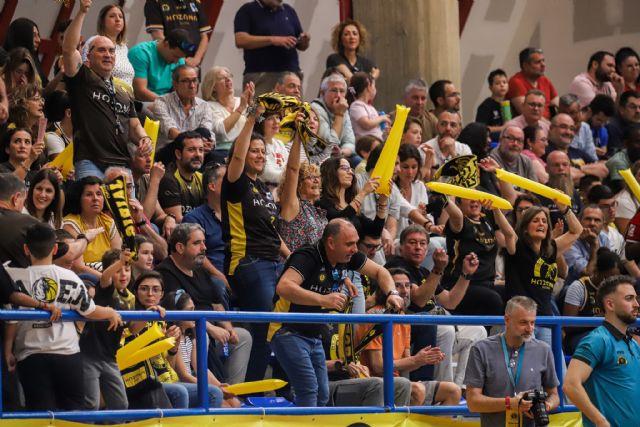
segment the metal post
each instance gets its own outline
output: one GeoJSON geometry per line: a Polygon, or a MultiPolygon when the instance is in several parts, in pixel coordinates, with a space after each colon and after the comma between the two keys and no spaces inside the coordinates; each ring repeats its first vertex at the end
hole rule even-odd
{"type": "Polygon", "coordinates": [[[552,338],[554,361],[556,372],[559,382],[558,390],[560,403],[560,410],[564,409],[565,403],[564,394],[562,390],[562,386],[564,381],[563,373],[564,359],[562,341],[562,328],[561,324],[555,323],[552,327],[552,338]]]}
{"type": "Polygon", "coordinates": [[[386,408],[393,409],[394,407],[394,385],[393,380],[394,376],[393,361],[393,321],[388,321],[384,323],[383,336],[383,369],[384,391],[384,404],[386,408]]]}
{"type": "Polygon", "coordinates": [[[208,386],[208,356],[206,322],[208,321],[204,318],[200,318],[196,320],[196,337],[197,341],[196,345],[197,357],[197,374],[198,396],[199,406],[205,409],[209,409],[208,386]]]}

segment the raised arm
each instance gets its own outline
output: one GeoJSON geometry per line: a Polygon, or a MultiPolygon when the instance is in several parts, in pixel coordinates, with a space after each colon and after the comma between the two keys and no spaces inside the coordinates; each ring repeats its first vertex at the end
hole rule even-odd
{"type": "Polygon", "coordinates": [[[253,114],[248,115],[246,122],[237,139],[236,140],[234,149],[227,168],[227,180],[232,183],[238,180],[244,171],[246,156],[250,145],[251,137],[257,116],[264,112],[264,107],[258,105],[256,112],[253,114]]]}
{"type": "Polygon", "coordinates": [[[297,196],[297,192],[300,164],[300,145],[301,143],[299,135],[296,133],[293,139],[287,162],[283,187],[280,193],[280,198],[281,210],[280,215],[282,219],[288,222],[293,220],[298,215],[300,208],[300,204],[297,196]]]}
{"type": "Polygon", "coordinates": [[[67,29],[64,38],[62,46],[62,51],[64,63],[64,71],[66,76],[71,77],[75,76],[79,70],[82,64],[82,60],[81,55],[77,48],[80,42],[81,36],[81,32],[84,19],[92,3],[92,0],[81,0],[78,12],[67,29]]]}
{"type": "Polygon", "coordinates": [[[566,206],[555,200],[555,202],[560,212],[564,212],[563,216],[568,226],[568,231],[555,239],[559,256],[562,254],[573,245],[573,244],[580,236],[583,230],[583,228],[578,219],[570,207],[566,206]]]}

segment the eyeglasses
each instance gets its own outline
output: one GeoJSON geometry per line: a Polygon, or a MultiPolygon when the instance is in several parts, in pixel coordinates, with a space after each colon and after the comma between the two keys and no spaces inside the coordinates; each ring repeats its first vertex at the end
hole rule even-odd
{"type": "Polygon", "coordinates": [[[349,166],[345,165],[340,165],[338,169],[343,171],[353,173],[353,169],[349,166]]]}
{"type": "Polygon", "coordinates": [[[194,79],[182,79],[178,80],[178,83],[190,85],[192,84],[197,85],[199,82],[200,81],[196,78],[192,78],[194,79]]]}
{"type": "Polygon", "coordinates": [[[312,175],[304,177],[305,180],[320,180],[321,178],[321,176],[317,175],[312,175]]]}
{"type": "Polygon", "coordinates": [[[29,100],[29,101],[45,103],[45,99],[42,97],[38,95],[35,96],[27,99],[29,100]]]}
{"type": "Polygon", "coordinates": [[[540,109],[544,107],[546,105],[542,103],[528,102],[527,101],[527,105],[532,108],[535,108],[540,109]]]}
{"type": "Polygon", "coordinates": [[[523,138],[519,138],[511,135],[504,135],[502,138],[509,141],[516,142],[522,144],[524,143],[524,139],[523,138]]]}
{"type": "Polygon", "coordinates": [[[570,130],[573,132],[577,131],[575,130],[577,129],[573,126],[566,124],[561,124],[559,125],[552,125],[552,127],[556,127],[561,129],[564,130],[570,130]]]}
{"type": "Polygon", "coordinates": [[[162,287],[158,286],[148,287],[150,286],[138,286],[138,291],[142,293],[155,294],[159,294],[163,292],[162,287]]]}
{"type": "Polygon", "coordinates": [[[531,206],[526,206],[528,207],[520,207],[516,208],[516,212],[519,213],[523,213],[527,211],[527,210],[531,208],[531,206]]]}
{"type": "Polygon", "coordinates": [[[372,251],[376,251],[382,248],[382,244],[363,243],[361,243],[367,250],[372,251]]]}
{"type": "Polygon", "coordinates": [[[332,88],[327,90],[328,92],[338,94],[346,94],[346,90],[345,89],[337,88],[332,88]]]}

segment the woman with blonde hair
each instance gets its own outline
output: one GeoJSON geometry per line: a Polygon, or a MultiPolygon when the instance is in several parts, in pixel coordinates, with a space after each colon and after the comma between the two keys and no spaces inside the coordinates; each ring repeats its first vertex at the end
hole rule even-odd
{"type": "Polygon", "coordinates": [[[253,83],[248,83],[240,97],[234,96],[233,74],[228,68],[220,66],[213,66],[204,76],[201,87],[202,98],[209,103],[213,113],[213,133],[215,134],[216,148],[214,155],[215,160],[224,163],[224,159],[227,155],[232,143],[239,135],[246,121],[244,114],[248,105],[254,97],[255,87],[253,83]]]}

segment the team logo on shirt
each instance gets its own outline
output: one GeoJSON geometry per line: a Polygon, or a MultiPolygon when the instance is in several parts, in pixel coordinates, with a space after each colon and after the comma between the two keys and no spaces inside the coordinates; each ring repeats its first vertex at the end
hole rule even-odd
{"type": "Polygon", "coordinates": [[[558,273],[557,263],[549,263],[545,262],[542,258],[539,258],[536,263],[534,267],[533,276],[531,279],[531,284],[534,286],[538,286],[544,289],[548,290],[552,290],[557,279],[558,273]]]}
{"type": "Polygon", "coordinates": [[[620,365],[627,365],[627,359],[623,356],[618,356],[617,360],[617,364],[620,365]]]}
{"type": "Polygon", "coordinates": [[[55,280],[45,277],[37,279],[33,286],[33,296],[36,300],[41,301],[45,301],[49,303],[54,301],[58,293],[58,284],[55,280]]]}
{"type": "Polygon", "coordinates": [[[319,278],[319,282],[324,282],[326,278],[326,275],[324,273],[320,273],[319,278]]]}
{"type": "Polygon", "coordinates": [[[163,12],[169,12],[170,10],[170,6],[166,4],[162,4],[161,8],[163,12]]]}

